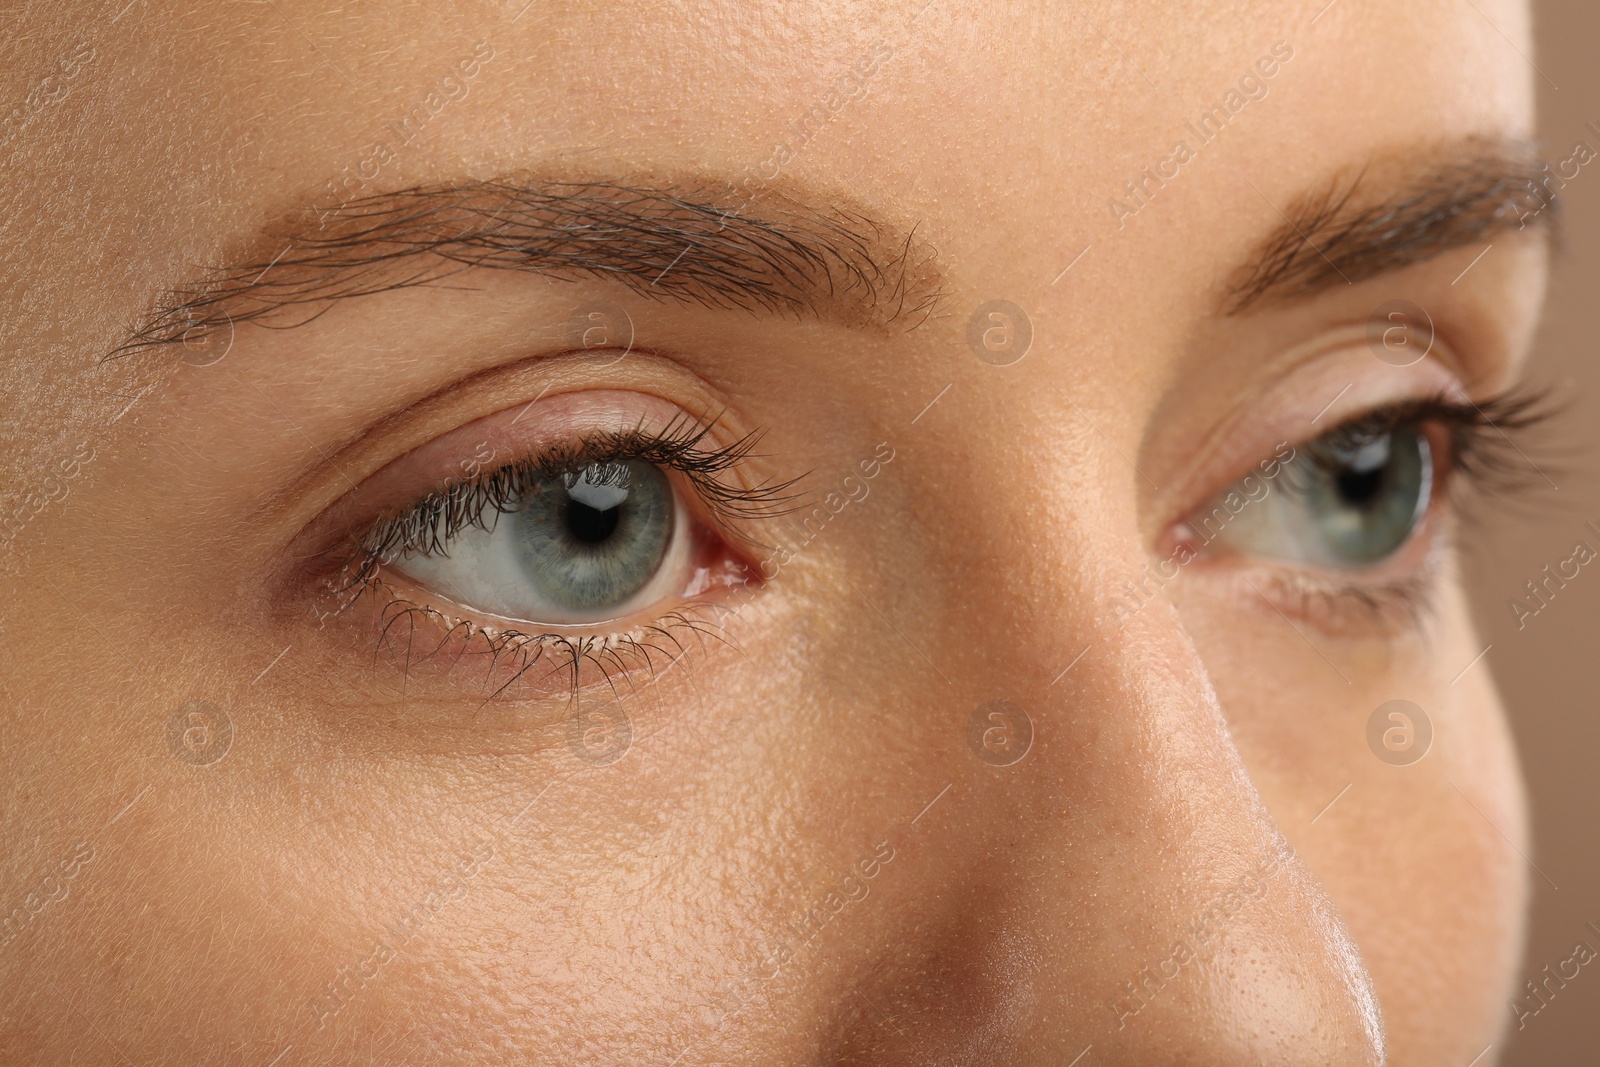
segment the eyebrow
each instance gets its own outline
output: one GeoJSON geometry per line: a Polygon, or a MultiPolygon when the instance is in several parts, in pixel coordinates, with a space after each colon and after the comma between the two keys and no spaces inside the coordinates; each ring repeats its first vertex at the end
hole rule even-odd
{"type": "Polygon", "coordinates": [[[808,201],[785,190],[763,189],[756,199],[715,183],[657,184],[614,181],[575,182],[506,178],[410,188],[355,197],[330,208],[301,210],[253,235],[239,261],[163,292],[110,355],[181,342],[248,321],[280,329],[304,325],[338,301],[411,287],[435,286],[470,268],[528,271],[558,279],[611,279],[644,297],[754,313],[809,316],[863,328],[904,323],[910,330],[930,316],[943,290],[943,273],[935,251],[911,229],[902,232],[854,207],[837,206],[838,197],[808,201]]]}
{"type": "Polygon", "coordinates": [[[1249,264],[1235,273],[1226,295],[1225,312],[1236,315],[1259,303],[1305,298],[1339,285],[1350,284],[1425,261],[1454,248],[1476,243],[1501,232],[1529,229],[1548,234],[1559,230],[1560,198],[1550,184],[1553,177],[1526,141],[1471,137],[1436,146],[1419,167],[1415,152],[1372,160],[1352,177],[1336,177],[1279,213],[1282,221],[1259,245],[1249,264]],[[1371,196],[1381,180],[1388,192],[1371,196]]]}

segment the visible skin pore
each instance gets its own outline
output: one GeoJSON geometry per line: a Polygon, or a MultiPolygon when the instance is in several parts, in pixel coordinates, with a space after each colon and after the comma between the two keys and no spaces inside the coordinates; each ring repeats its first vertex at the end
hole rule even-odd
{"type": "MultiPolygon", "coordinates": [[[[1433,574],[1419,622],[1320,612],[1294,599],[1273,560],[1198,560],[1131,616],[1119,600],[1187,514],[1261,460],[1390,399],[1457,387],[1482,400],[1516,380],[1544,291],[1544,238],[1513,226],[1393,271],[1228,311],[1229,287],[1298,204],[1362,172],[1362,195],[1392,198],[1444,164],[1441,145],[1518,143],[1532,128],[1527,9],[1515,0],[1344,0],[1317,16],[1321,3],[743,5],[491,4],[133,3],[40,5],[0,34],[0,105],[11,107],[85,43],[64,90],[2,135],[0,481],[6,515],[75,454],[69,478],[0,545],[0,917],[24,912],[0,946],[0,1062],[168,1064],[1434,1064],[1494,1063],[1503,1043],[1529,875],[1522,787],[1500,704],[1473,630],[1440,514],[1410,565],[1433,574]],[[609,766],[573,758],[562,682],[491,694],[489,663],[423,658],[443,632],[380,647],[371,613],[332,617],[305,564],[369,478],[446,434],[498,414],[506,442],[549,425],[531,402],[595,389],[632,394],[764,436],[740,477],[800,483],[815,503],[877,456],[870,485],[716,630],[607,680],[585,665],[580,706],[626,708],[632,745],[609,766]],[[717,308],[605,279],[491,270],[334,303],[314,322],[241,323],[215,364],[177,343],[109,355],[163,299],[223,264],[271,260],[263,240],[303,213],[482,41],[493,55],[366,184],[364,194],[508,177],[716,188],[761,167],[851,65],[887,44],[865,85],[784,164],[772,188],[820,209],[858,210],[927,251],[938,303],[909,321],[717,308]],[[1225,130],[1121,224],[1108,203],[1280,41],[1293,51],[1225,130]],[[1363,332],[1375,307],[1399,297],[1428,308],[1441,342],[1424,363],[1400,370],[1375,359],[1363,332]],[[1001,298],[1027,309],[1035,336],[1026,358],[1002,368],[975,359],[964,333],[973,308],[1001,298]],[[1367,717],[1397,697],[1425,708],[1435,732],[1426,758],[1397,768],[1368,750],[1367,717]],[[973,708],[1002,698],[1029,712],[1032,749],[1011,767],[978,760],[966,740],[973,708]],[[563,341],[573,309],[594,298],[628,310],[637,350],[606,366],[563,341]],[[234,734],[225,759],[203,766],[174,757],[168,720],[192,699],[226,709],[234,734]]],[[[762,517],[746,531],[754,542],[797,546],[803,517],[762,517]]],[[[437,446],[441,468],[473,453],[437,446]]]]}

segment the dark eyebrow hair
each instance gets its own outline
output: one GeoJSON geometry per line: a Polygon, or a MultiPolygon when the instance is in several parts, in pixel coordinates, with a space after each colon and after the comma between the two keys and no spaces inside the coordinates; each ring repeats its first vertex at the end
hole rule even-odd
{"type": "Polygon", "coordinates": [[[941,296],[943,274],[934,250],[911,229],[902,233],[855,207],[811,206],[783,190],[762,190],[757,200],[710,182],[685,185],[604,181],[582,182],[503,178],[411,188],[356,197],[327,210],[303,210],[251,237],[239,262],[162,293],[110,355],[187,341],[246,321],[281,329],[304,324],[326,311],[335,301],[411,287],[437,285],[469,268],[531,271],[561,279],[611,279],[646,297],[725,309],[834,319],[856,327],[921,324],[941,296]]]}
{"type": "Polygon", "coordinates": [[[1351,284],[1416,263],[1507,230],[1533,229],[1545,233],[1559,230],[1560,200],[1548,183],[1551,176],[1527,142],[1474,137],[1370,162],[1353,176],[1336,177],[1280,213],[1282,221],[1258,247],[1250,265],[1237,272],[1227,292],[1226,312],[1234,315],[1264,301],[1307,297],[1338,284],[1351,284]],[[1375,198],[1368,191],[1382,180],[1390,191],[1375,198]],[[1418,156],[1428,161],[1418,168],[1418,156]]]}

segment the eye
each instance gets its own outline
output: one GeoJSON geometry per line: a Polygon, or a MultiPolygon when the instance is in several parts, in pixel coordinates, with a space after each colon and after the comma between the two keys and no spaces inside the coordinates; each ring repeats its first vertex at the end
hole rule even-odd
{"type": "Polygon", "coordinates": [[[1327,433],[1297,450],[1293,459],[1278,466],[1274,478],[1255,472],[1215,497],[1188,521],[1203,540],[1225,548],[1319,567],[1348,568],[1371,566],[1391,556],[1409,540],[1429,508],[1434,479],[1434,452],[1424,427],[1413,423],[1386,425],[1363,420],[1327,433]]]}
{"type": "Polygon", "coordinates": [[[418,656],[452,662],[486,652],[491,663],[532,664],[548,649],[573,665],[592,649],[606,649],[610,667],[622,667],[618,652],[658,638],[673,646],[672,627],[702,628],[689,612],[735,590],[754,591],[761,581],[742,549],[760,545],[750,530],[789,508],[794,481],[751,484],[739,470],[759,438],[759,430],[726,445],[715,442],[713,423],[680,414],[625,423],[629,393],[572,394],[547,410],[543,427],[530,417],[522,438],[509,434],[521,409],[510,409],[453,432],[384,468],[370,492],[407,502],[342,541],[328,556],[323,584],[335,604],[319,613],[372,619],[380,630],[380,649],[402,650],[408,672],[418,656]],[[407,494],[402,486],[435,470],[458,472],[439,488],[407,494]],[[617,428],[581,428],[591,418],[617,428]],[[522,456],[485,469],[497,456],[522,456]],[[437,639],[415,637],[429,626],[437,639]]]}
{"type": "Polygon", "coordinates": [[[663,469],[640,459],[593,462],[577,471],[555,475],[535,474],[477,524],[465,526],[435,551],[415,547],[392,560],[394,570],[425,588],[440,591],[461,605],[503,618],[562,624],[590,623],[620,618],[687,587],[691,581],[692,537],[685,509],[663,469]]]}
{"type": "Polygon", "coordinates": [[[1512,498],[1543,473],[1515,439],[1550,416],[1547,393],[1505,393],[1473,402],[1453,386],[1448,392],[1395,402],[1358,415],[1319,435],[1292,446],[1287,442],[1170,528],[1164,541],[1170,550],[1155,568],[1160,581],[1171,580],[1182,566],[1202,557],[1231,567],[1257,560],[1285,563],[1245,587],[1283,612],[1293,612],[1333,634],[1391,633],[1420,624],[1432,603],[1443,533],[1459,520],[1468,489],[1479,503],[1512,498]]]}

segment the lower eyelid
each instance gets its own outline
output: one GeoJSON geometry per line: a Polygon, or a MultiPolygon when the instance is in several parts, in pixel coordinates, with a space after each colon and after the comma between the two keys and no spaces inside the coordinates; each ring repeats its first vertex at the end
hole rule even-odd
{"type": "Polygon", "coordinates": [[[1300,574],[1282,574],[1262,592],[1274,608],[1317,629],[1321,634],[1341,638],[1379,637],[1389,638],[1422,628],[1431,617],[1437,583],[1436,569],[1430,567],[1388,582],[1331,584],[1300,574]]]}
{"type": "Polygon", "coordinates": [[[1329,570],[1242,554],[1198,558],[1184,570],[1196,568],[1218,592],[1233,599],[1242,609],[1255,609],[1315,628],[1319,633],[1336,638],[1391,638],[1423,627],[1431,617],[1434,595],[1442,578],[1453,535],[1448,507],[1437,496],[1410,538],[1394,555],[1370,567],[1347,570],[1329,570]]]}
{"type": "MultiPolygon", "coordinates": [[[[1389,556],[1368,565],[1345,568],[1322,567],[1243,550],[1196,533],[1190,524],[1199,510],[1171,528],[1158,549],[1163,571],[1188,572],[1207,576],[1206,584],[1244,609],[1252,607],[1339,638],[1390,637],[1420,629],[1428,619],[1442,564],[1455,528],[1453,483],[1458,476],[1448,428],[1430,425],[1427,435],[1433,457],[1432,484],[1425,513],[1419,516],[1405,541],[1389,556]],[[1192,554],[1191,561],[1183,564],[1177,548],[1184,544],[1192,554]]],[[[1304,456],[1304,444],[1296,448],[1304,456]]]]}
{"type": "Polygon", "coordinates": [[[518,628],[511,620],[479,620],[427,601],[425,596],[378,574],[347,594],[343,610],[322,620],[324,627],[335,625],[352,651],[360,651],[373,666],[396,672],[400,686],[423,697],[428,693],[447,700],[460,698],[464,687],[479,699],[524,699],[567,698],[578,688],[598,687],[607,692],[622,674],[652,673],[684,658],[690,650],[720,635],[719,612],[709,601],[686,601],[619,627],[518,628]]]}

